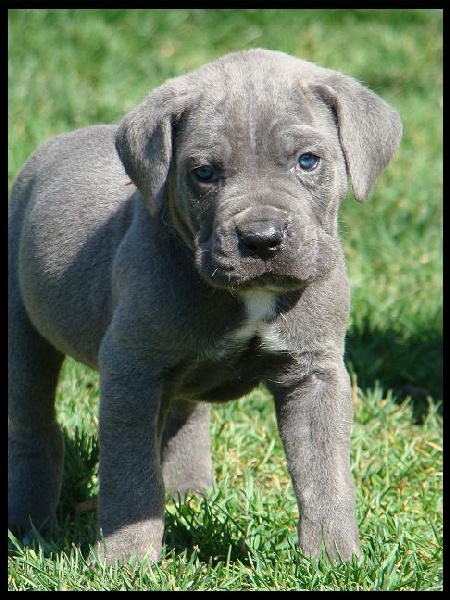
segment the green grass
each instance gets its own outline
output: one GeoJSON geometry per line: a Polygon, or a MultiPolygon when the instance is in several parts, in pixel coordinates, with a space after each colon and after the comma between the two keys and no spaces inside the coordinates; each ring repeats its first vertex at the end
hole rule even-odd
{"type": "Polygon", "coordinates": [[[342,207],[340,223],[353,294],[346,359],[352,376],[355,422],[352,434],[352,465],[357,487],[357,511],[362,543],[362,557],[349,565],[332,566],[322,560],[314,563],[301,556],[296,546],[297,507],[286,469],[270,397],[261,388],[243,400],[214,408],[212,428],[216,483],[207,499],[191,498],[185,503],[168,502],[165,555],[158,565],[135,564],[120,567],[88,566],[84,560],[95,535],[95,511],[86,509],[97,495],[97,428],[98,375],[68,359],[58,391],[58,411],[66,439],[65,482],[60,509],[61,533],[58,539],[26,547],[18,540],[10,539],[8,586],[10,590],[442,590],[442,576],[442,314],[442,12],[437,10],[234,10],[9,10],[9,185],[30,153],[49,136],[93,123],[116,122],[156,85],[231,50],[260,46],[281,50],[354,75],[398,108],[406,128],[400,151],[378,182],[368,203],[361,207],[350,196],[342,207]]]}

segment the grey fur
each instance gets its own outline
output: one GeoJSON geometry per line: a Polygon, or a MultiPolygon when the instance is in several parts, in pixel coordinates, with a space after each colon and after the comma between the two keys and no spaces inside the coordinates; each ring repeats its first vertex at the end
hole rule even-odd
{"type": "Polygon", "coordinates": [[[355,197],[363,202],[398,146],[402,131],[399,115],[380,98],[352,78],[278,52],[257,49],[229,55],[159,87],[117,126],[94,126],[49,140],[32,155],[15,181],[10,204],[9,409],[9,525],[17,531],[55,526],[62,474],[63,442],[54,412],[54,394],[63,357],[69,355],[101,372],[99,526],[105,542],[98,551],[108,562],[125,561],[134,555],[157,560],[161,553],[165,494],[205,489],[212,484],[212,470],[209,431],[210,402],[238,398],[262,381],[273,394],[279,427],[298,504],[300,548],[308,555],[317,557],[323,537],[329,556],[348,559],[359,550],[349,452],[352,409],[348,376],[343,363],[344,342],[349,309],[349,290],[337,225],[338,210],[350,180],[355,197]],[[318,165],[308,171],[309,152],[321,158],[318,165]],[[198,174],[208,177],[210,163],[214,168],[211,181],[199,181],[198,174]]]}

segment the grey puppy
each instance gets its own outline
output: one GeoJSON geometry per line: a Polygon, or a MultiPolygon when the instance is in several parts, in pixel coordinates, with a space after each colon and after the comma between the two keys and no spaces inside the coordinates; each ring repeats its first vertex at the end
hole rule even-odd
{"type": "Polygon", "coordinates": [[[63,439],[55,418],[54,395],[62,362],[66,354],[100,371],[100,458],[99,527],[103,542],[97,546],[103,560],[126,561],[133,555],[157,560],[161,553],[165,495],[204,490],[212,483],[210,436],[210,403],[239,398],[263,381],[274,398],[278,426],[299,508],[298,538],[303,553],[317,557],[323,540],[330,558],[349,559],[359,548],[349,450],[352,409],[348,376],[342,359],[349,308],[349,289],[336,219],[350,179],[355,199],[363,201],[398,147],[402,127],[397,112],[351,77],[278,52],[258,49],[230,54],[157,88],[117,126],[93,126],[49,140],[33,154],[14,183],[10,205],[9,406],[9,525],[17,531],[54,526],[62,479],[63,439]]]}

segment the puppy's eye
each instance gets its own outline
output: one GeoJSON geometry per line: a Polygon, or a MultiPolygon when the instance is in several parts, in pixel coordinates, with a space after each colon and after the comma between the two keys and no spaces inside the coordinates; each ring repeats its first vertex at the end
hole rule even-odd
{"type": "Polygon", "coordinates": [[[298,160],[298,163],[301,169],[308,172],[312,171],[317,168],[320,161],[319,157],[311,153],[305,153],[301,155],[298,160]]]}
{"type": "Polygon", "coordinates": [[[216,175],[214,168],[210,165],[206,164],[194,169],[195,175],[200,182],[211,182],[215,179],[216,175]]]}

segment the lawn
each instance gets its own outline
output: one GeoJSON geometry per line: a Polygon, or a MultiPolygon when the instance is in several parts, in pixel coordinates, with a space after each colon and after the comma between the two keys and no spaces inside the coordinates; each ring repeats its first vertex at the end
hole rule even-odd
{"type": "Polygon", "coordinates": [[[352,468],[357,486],[357,511],[363,555],[352,563],[332,566],[321,560],[315,563],[300,555],[296,543],[297,509],[277,431],[271,398],[263,388],[236,402],[214,408],[212,430],[216,483],[207,498],[190,497],[187,502],[168,502],[164,557],[157,565],[137,563],[120,567],[88,566],[84,559],[95,538],[95,499],[97,492],[97,407],[99,394],[97,374],[69,359],[65,364],[56,402],[66,441],[65,482],[60,508],[61,536],[28,547],[11,537],[8,564],[8,590],[315,590],[419,590],[442,591],[442,10],[185,9],[115,10],[9,10],[9,77],[8,186],[32,151],[48,137],[93,123],[116,122],[164,79],[186,72],[229,51],[257,47],[280,50],[353,75],[397,108],[404,123],[404,136],[399,152],[377,183],[367,204],[359,205],[350,195],[341,209],[340,228],[352,289],[352,308],[348,334],[346,362],[352,378],[355,419],[352,435],[352,468]]]}

